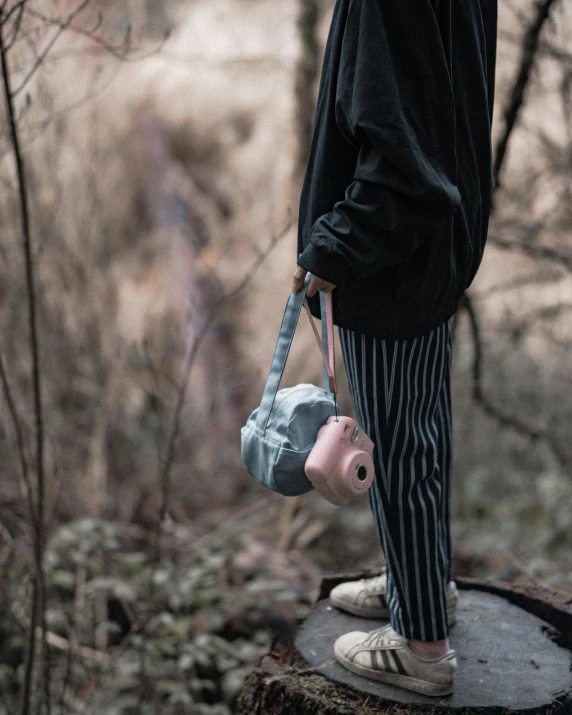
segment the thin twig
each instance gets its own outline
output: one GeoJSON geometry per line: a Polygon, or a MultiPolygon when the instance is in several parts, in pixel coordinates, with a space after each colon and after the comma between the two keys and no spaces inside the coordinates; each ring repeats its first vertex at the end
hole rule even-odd
{"type": "MultiPolygon", "coordinates": [[[[59,650],[68,651],[70,650],[85,659],[101,663],[105,663],[110,659],[107,653],[93,649],[89,647],[80,645],[73,645],[69,640],[50,631],[45,631],[45,639],[49,645],[59,650]]],[[[44,633],[39,625],[35,630],[36,637],[42,641],[44,633]]]]}
{"type": "Polygon", "coordinates": [[[514,415],[503,411],[492,403],[483,390],[482,383],[482,343],[478,318],[469,295],[465,293],[461,301],[460,307],[465,310],[469,318],[471,333],[473,338],[474,356],[472,369],[473,375],[472,389],[473,399],[483,409],[487,415],[505,427],[510,427],[523,436],[533,441],[543,440],[550,446],[554,454],[564,469],[569,469],[571,465],[570,457],[564,452],[559,444],[549,431],[528,425],[514,415]]]}
{"type": "MultiPolygon", "coordinates": [[[[21,225],[25,262],[27,299],[29,314],[30,347],[32,354],[33,409],[35,418],[37,489],[37,497],[35,515],[34,542],[35,572],[32,623],[35,627],[38,616],[45,633],[45,581],[43,567],[44,529],[44,493],[45,485],[44,446],[44,431],[41,392],[41,378],[36,309],[34,270],[31,242],[27,186],[16,120],[10,80],[10,72],[1,22],[4,10],[0,10],[0,57],[4,96],[14,158],[16,165],[21,225]]],[[[32,627],[26,664],[24,684],[22,692],[22,715],[28,715],[30,707],[35,647],[32,627]]],[[[48,714],[50,710],[50,692],[49,661],[45,637],[42,644],[43,662],[43,690],[46,697],[48,714]]]]}
{"type": "MultiPolygon", "coordinates": [[[[113,654],[109,654],[106,664],[108,668],[114,665],[127,648],[133,636],[137,634],[145,626],[148,619],[147,617],[140,617],[132,624],[130,629],[116,649],[113,654]]],[[[105,673],[101,672],[90,683],[88,692],[84,694],[84,714],[90,709],[94,695],[100,685],[105,673]]]]}
{"type": "Polygon", "coordinates": [[[6,43],[6,50],[8,51],[11,47],[16,38],[21,30],[21,23],[23,15],[25,4],[30,0],[19,0],[19,1],[10,11],[4,19],[2,26],[6,23],[9,17],[13,11],[18,11],[18,14],[13,24],[14,25],[12,33],[12,37],[6,43]]]}
{"type": "Polygon", "coordinates": [[[7,11],[5,10],[6,2],[3,3],[0,9],[0,28],[3,28],[5,24],[9,21],[12,14],[22,9],[25,4],[29,2],[29,0],[19,0],[7,11]]]}
{"type": "Polygon", "coordinates": [[[508,558],[512,565],[516,567],[520,572],[527,575],[533,583],[539,586],[550,590],[554,590],[554,585],[543,579],[535,574],[532,569],[507,548],[501,547],[497,550],[508,558]]]}
{"type": "Polygon", "coordinates": [[[0,352],[0,381],[2,384],[9,412],[16,435],[17,450],[20,464],[21,476],[26,489],[31,521],[34,532],[37,530],[37,517],[33,501],[33,492],[29,477],[29,460],[26,451],[20,418],[19,418],[8,380],[3,358],[0,352]]]}
{"type": "Polygon", "coordinates": [[[66,23],[65,28],[85,37],[100,46],[102,51],[105,51],[124,62],[133,62],[153,56],[162,46],[168,38],[166,34],[162,39],[157,48],[145,53],[132,57],[124,52],[129,49],[129,44],[125,42],[122,48],[117,47],[103,38],[93,34],[97,28],[86,29],[72,24],[60,19],[50,17],[38,11],[27,8],[26,12],[30,15],[42,20],[47,24],[51,24],[60,27],[66,23]]]}
{"type": "Polygon", "coordinates": [[[292,221],[291,219],[280,233],[272,238],[265,250],[257,257],[243,279],[236,287],[214,302],[213,309],[194,339],[191,344],[184,366],[174,412],[172,425],[167,447],[167,452],[163,468],[160,477],[162,500],[156,537],[155,554],[156,561],[160,560],[161,550],[161,530],[167,516],[168,510],[170,487],[170,475],[175,453],[175,448],[181,424],[181,415],[185,402],[190,373],[202,342],[218,316],[218,309],[224,304],[232,300],[248,285],[257,269],[291,227],[292,221]]]}
{"type": "Polygon", "coordinates": [[[192,547],[195,552],[207,545],[211,541],[226,532],[238,523],[252,516],[267,507],[269,503],[269,497],[262,497],[253,504],[242,508],[234,514],[224,519],[224,521],[220,526],[192,541],[192,547]]]}
{"type": "Polygon", "coordinates": [[[519,252],[525,254],[531,258],[545,260],[559,265],[563,267],[568,271],[572,271],[572,255],[568,255],[560,251],[553,248],[527,242],[525,243],[506,239],[497,234],[491,233],[490,238],[490,243],[499,249],[512,252],[519,252]]]}
{"type": "MultiPolygon", "coordinates": [[[[65,21],[58,21],[58,30],[51,39],[44,50],[40,53],[27,74],[26,74],[18,87],[12,91],[12,97],[15,97],[18,93],[22,91],[32,77],[41,65],[43,61],[63,32],[70,27],[72,21],[88,4],[90,0],[83,0],[68,16],[65,21]]],[[[26,7],[26,13],[33,14],[30,9],[26,7]]],[[[49,18],[45,16],[44,20],[48,22],[49,18]]]]}

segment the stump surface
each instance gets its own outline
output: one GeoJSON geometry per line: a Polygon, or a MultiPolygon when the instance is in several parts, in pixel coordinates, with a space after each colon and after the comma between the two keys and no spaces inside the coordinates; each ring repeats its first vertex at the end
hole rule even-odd
{"type": "Polygon", "coordinates": [[[299,630],[295,642],[296,648],[308,663],[328,679],[394,702],[413,704],[447,705],[451,708],[510,708],[512,712],[520,712],[549,705],[556,699],[572,692],[571,654],[567,649],[560,647],[545,635],[544,629],[551,625],[499,596],[475,590],[460,590],[456,624],[452,626],[449,637],[451,646],[457,653],[458,668],[455,691],[452,695],[440,698],[425,696],[356,675],[339,664],[334,658],[333,643],[338,636],[353,630],[369,631],[386,624],[387,620],[362,619],[345,613],[331,605],[329,599],[321,600],[299,630]]]}
{"type": "Polygon", "coordinates": [[[452,695],[441,698],[431,698],[354,675],[335,662],[332,644],[337,636],[349,630],[371,630],[388,622],[349,616],[329,604],[328,596],[331,588],[342,581],[353,580],[377,573],[373,572],[333,575],[322,580],[316,606],[301,627],[291,649],[284,653],[269,653],[247,676],[237,705],[240,715],[421,715],[563,715],[572,715],[572,598],[570,593],[533,584],[515,584],[499,581],[484,582],[464,577],[456,577],[460,599],[456,624],[451,628],[450,642],[457,652],[458,666],[456,688],[452,695]]]}

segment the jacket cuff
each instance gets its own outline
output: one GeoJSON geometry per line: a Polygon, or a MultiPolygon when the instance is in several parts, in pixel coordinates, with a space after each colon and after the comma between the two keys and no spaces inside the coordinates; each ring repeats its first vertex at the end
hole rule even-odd
{"type": "Polygon", "coordinates": [[[298,257],[297,264],[301,266],[310,273],[337,286],[343,285],[349,281],[353,273],[352,268],[342,256],[338,254],[330,253],[321,248],[309,243],[302,253],[298,257]]]}

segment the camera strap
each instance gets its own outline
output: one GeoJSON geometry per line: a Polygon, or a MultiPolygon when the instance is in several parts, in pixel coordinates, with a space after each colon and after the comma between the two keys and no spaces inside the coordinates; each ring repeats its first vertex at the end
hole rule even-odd
{"type": "MultiPolygon", "coordinates": [[[[269,416],[275,399],[285,366],[302,306],[306,298],[306,294],[312,275],[308,272],[300,289],[295,293],[290,293],[286,304],[272,361],[256,420],[256,427],[261,433],[265,432],[269,416]]],[[[327,342],[330,355],[330,360],[327,356],[316,329],[314,330],[324,359],[324,387],[326,391],[333,392],[336,387],[334,371],[333,332],[333,322],[331,300],[331,294],[325,294],[320,290],[321,309],[323,333],[323,341],[327,342]]],[[[312,324],[315,328],[313,317],[311,317],[312,324]]]]}
{"type": "Polygon", "coordinates": [[[335,394],[337,391],[336,386],[334,352],[334,334],[333,330],[332,297],[331,292],[326,293],[319,291],[320,295],[322,331],[322,340],[320,337],[306,297],[304,299],[304,306],[310,321],[323,358],[325,369],[324,375],[328,377],[329,391],[335,394]],[[328,349],[328,355],[325,353],[328,349]],[[323,347],[325,342],[326,348],[323,347]]]}

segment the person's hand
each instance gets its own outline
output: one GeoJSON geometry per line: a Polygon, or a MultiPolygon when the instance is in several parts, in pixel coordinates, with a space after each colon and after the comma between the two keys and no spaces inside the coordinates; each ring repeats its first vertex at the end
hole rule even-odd
{"type": "MultiPolygon", "coordinates": [[[[321,291],[327,293],[332,291],[336,286],[329,282],[314,275],[312,275],[307,292],[307,297],[313,296],[317,291],[321,291]]],[[[307,272],[304,268],[298,265],[293,276],[292,291],[294,293],[298,292],[303,285],[307,272]]]]}

